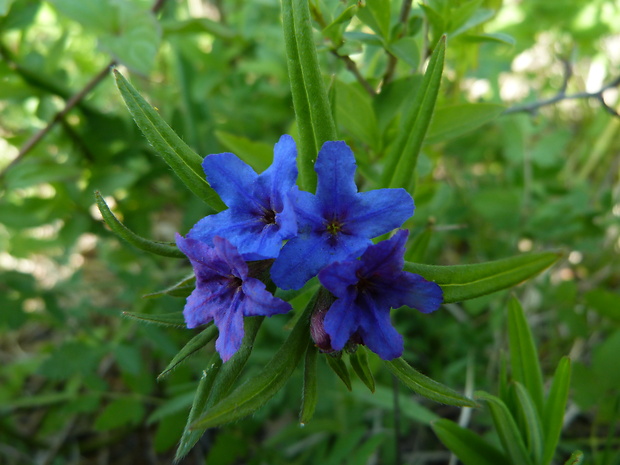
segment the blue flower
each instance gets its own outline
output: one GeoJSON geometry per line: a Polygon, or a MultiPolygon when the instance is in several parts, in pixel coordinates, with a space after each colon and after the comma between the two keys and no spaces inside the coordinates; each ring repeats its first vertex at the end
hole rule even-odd
{"type": "Polygon", "coordinates": [[[223,212],[203,218],[192,228],[187,237],[205,242],[211,246],[214,236],[225,237],[238,248],[240,254],[247,260],[257,260],[277,257],[282,246],[282,241],[294,237],[297,233],[297,224],[293,207],[289,194],[295,185],[297,177],[296,156],[296,148],[294,140],[289,135],[283,135],[275,146],[273,164],[265,171],[259,175],[248,165],[232,153],[223,153],[206,156],[202,164],[209,183],[229,208],[223,212]]]}
{"type": "Polygon", "coordinates": [[[351,149],[342,141],[325,142],[319,153],[315,167],[318,177],[316,195],[302,191],[296,191],[295,208],[298,224],[298,236],[291,239],[284,246],[271,271],[272,279],[282,289],[299,289],[322,269],[330,263],[358,256],[372,243],[371,239],[388,232],[402,225],[414,212],[413,198],[403,189],[380,189],[358,194],[354,179],[355,159],[351,149]]]}
{"type": "Polygon", "coordinates": [[[405,305],[416,309],[424,313],[429,313],[439,308],[443,299],[443,292],[437,284],[426,280],[420,276],[403,270],[405,245],[408,235],[407,231],[401,230],[390,239],[368,247],[359,260],[350,260],[333,263],[322,270],[318,275],[319,280],[337,299],[324,315],[323,328],[329,337],[332,350],[342,350],[351,337],[355,343],[360,341],[384,360],[391,360],[402,355],[403,349],[403,338],[392,326],[390,320],[390,308],[397,308],[405,305]]]}
{"type": "Polygon", "coordinates": [[[240,348],[244,334],[243,316],[268,316],[289,312],[291,305],[275,297],[267,291],[264,283],[257,279],[249,276],[248,266],[235,247],[227,239],[217,236],[212,239],[213,247],[195,239],[184,238],[177,233],[176,242],[179,248],[190,260],[196,276],[196,288],[188,298],[183,313],[188,328],[193,328],[213,321],[220,332],[215,346],[223,361],[227,361],[240,348]]]}

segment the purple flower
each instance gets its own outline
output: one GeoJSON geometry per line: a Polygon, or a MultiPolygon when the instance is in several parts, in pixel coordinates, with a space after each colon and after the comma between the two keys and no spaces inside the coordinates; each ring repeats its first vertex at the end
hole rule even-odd
{"type": "Polygon", "coordinates": [[[323,324],[333,350],[342,350],[350,339],[361,341],[384,360],[391,360],[402,355],[403,349],[403,338],[392,326],[390,320],[390,308],[397,308],[405,305],[419,310],[424,313],[429,313],[439,308],[443,299],[443,292],[437,284],[426,280],[420,276],[403,270],[405,245],[408,235],[407,231],[401,230],[390,239],[368,247],[359,260],[350,260],[333,263],[322,270],[318,275],[321,284],[331,292],[337,299],[325,314],[323,324]]]}
{"type": "Polygon", "coordinates": [[[265,289],[265,284],[255,278],[248,276],[248,267],[236,248],[227,239],[217,236],[212,239],[213,247],[195,239],[184,238],[177,233],[176,242],[179,248],[190,260],[196,274],[196,288],[188,298],[183,312],[188,329],[214,321],[220,332],[215,346],[223,361],[227,361],[240,348],[244,334],[243,316],[267,316],[289,312],[291,305],[275,297],[265,289]]]}
{"type": "Polygon", "coordinates": [[[331,263],[360,255],[373,242],[369,240],[397,228],[413,214],[414,209],[413,198],[403,189],[380,189],[359,194],[354,181],[355,159],[350,148],[343,141],[332,141],[324,144],[319,153],[315,167],[318,177],[316,195],[302,191],[296,192],[295,207],[298,224],[298,235],[286,243],[271,270],[272,280],[282,289],[299,289],[323,268],[331,263]]]}
{"type": "Polygon", "coordinates": [[[202,164],[209,183],[229,208],[223,212],[203,218],[192,228],[187,237],[205,242],[211,246],[214,236],[225,237],[238,248],[240,254],[247,260],[256,260],[278,257],[283,240],[293,238],[297,233],[297,225],[293,206],[289,195],[296,182],[297,175],[295,142],[289,135],[283,135],[275,146],[273,164],[265,171],[259,175],[248,165],[232,153],[223,153],[206,156],[202,164]]]}

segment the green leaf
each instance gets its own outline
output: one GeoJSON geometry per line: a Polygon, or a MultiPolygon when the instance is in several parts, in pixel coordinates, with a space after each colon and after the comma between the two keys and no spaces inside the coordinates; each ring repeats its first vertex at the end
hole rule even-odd
{"type": "Polygon", "coordinates": [[[222,361],[218,354],[214,354],[211,359],[206,370],[203,371],[198,387],[196,391],[189,415],[175,455],[175,462],[186,456],[203,434],[205,430],[194,431],[190,429],[190,425],[203,413],[215,379],[222,365],[222,361]]]}
{"type": "Polygon", "coordinates": [[[258,172],[262,172],[270,166],[273,158],[273,145],[262,142],[253,141],[245,137],[235,135],[222,131],[215,131],[216,138],[228,149],[254,168],[258,172]]]}
{"type": "Polygon", "coordinates": [[[256,336],[265,317],[253,317],[244,319],[244,328],[245,332],[241,348],[223,365],[218,355],[213,355],[220,360],[211,366],[216,367],[213,373],[209,373],[204,387],[199,386],[183,435],[175,456],[176,462],[184,457],[198,441],[204,432],[205,428],[192,429],[193,423],[198,419],[211,407],[228,395],[241,372],[245,366],[253,348],[256,336]]]}
{"type": "Polygon", "coordinates": [[[420,53],[416,39],[412,37],[403,37],[390,44],[387,48],[390,53],[409,65],[412,69],[417,70],[421,58],[420,53]]]}
{"type": "Polygon", "coordinates": [[[440,419],[431,423],[431,427],[442,443],[456,455],[464,465],[495,465],[508,463],[508,460],[504,454],[486,441],[477,434],[447,419],[440,419]]]}
{"type": "Polygon", "coordinates": [[[190,340],[175,356],[165,369],[156,379],[160,380],[167,376],[175,368],[189,357],[202,348],[213,339],[214,339],[217,333],[217,328],[212,323],[204,329],[190,340]]]}
{"type": "Polygon", "coordinates": [[[469,265],[458,265],[446,266],[428,265],[406,262],[404,267],[406,271],[419,274],[428,280],[433,281],[440,285],[444,293],[444,303],[458,302],[486,295],[518,284],[534,276],[550,266],[561,257],[562,253],[550,252],[541,252],[521,255],[495,261],[469,265]]]}
{"type": "Polygon", "coordinates": [[[414,236],[410,243],[405,255],[405,260],[412,262],[424,262],[426,254],[431,238],[433,234],[433,230],[432,226],[427,226],[421,233],[414,236]]]}
{"type": "Polygon", "coordinates": [[[583,452],[576,450],[578,451],[574,451],[564,465],[580,465],[583,463],[584,457],[583,452]]]}
{"type": "Polygon", "coordinates": [[[522,437],[526,438],[526,443],[530,456],[536,464],[540,463],[543,455],[543,449],[545,442],[541,424],[540,415],[535,406],[532,398],[524,386],[519,381],[512,384],[516,395],[517,405],[517,415],[519,426],[521,427],[522,437]]]}
{"type": "Polygon", "coordinates": [[[184,316],[182,311],[177,312],[158,314],[128,312],[123,312],[122,315],[126,317],[144,322],[157,324],[165,326],[180,327],[186,327],[184,316]]]}
{"type": "Polygon", "coordinates": [[[476,391],[475,398],[486,401],[492,415],[494,425],[508,459],[514,465],[533,465],[517,426],[507,407],[502,400],[483,391],[476,391]]]}
{"type": "Polygon", "coordinates": [[[489,103],[468,103],[437,108],[436,110],[426,136],[425,143],[434,143],[447,140],[461,135],[473,130],[497,118],[505,109],[504,105],[489,103]]]}
{"type": "Polygon", "coordinates": [[[309,319],[318,297],[318,291],[309,303],[285,342],[261,372],[240,386],[220,402],[207,411],[203,416],[192,425],[192,429],[209,428],[237,420],[254,412],[275,395],[284,385],[300,361],[307,347],[309,336],[309,319]]]}
{"type": "Polygon", "coordinates": [[[145,413],[145,408],[143,404],[139,399],[133,398],[122,398],[111,401],[95,421],[94,426],[95,430],[102,431],[106,431],[128,425],[136,425],[140,423],[145,413]]]}
{"type": "Polygon", "coordinates": [[[326,354],[325,359],[329,366],[343,382],[349,391],[353,390],[350,377],[348,369],[345,363],[341,358],[341,354],[334,356],[330,354],[326,354]]]}
{"type": "Polygon", "coordinates": [[[300,423],[302,426],[308,423],[311,419],[314,413],[318,400],[317,377],[317,360],[318,350],[311,340],[309,340],[305,358],[304,369],[304,376],[302,396],[302,402],[300,414],[300,423]]]}
{"type": "Polygon", "coordinates": [[[185,258],[185,256],[176,246],[171,243],[166,243],[151,241],[136,234],[130,230],[119,221],[109,208],[107,204],[98,190],[95,195],[97,205],[106,224],[119,236],[134,246],[142,250],[155,254],[175,258],[185,258]]]}
{"type": "Polygon", "coordinates": [[[380,141],[380,137],[377,120],[375,116],[370,96],[357,84],[346,84],[340,81],[335,81],[336,103],[336,113],[338,122],[345,130],[349,132],[357,139],[376,150],[379,149],[380,141]]]}
{"type": "Polygon", "coordinates": [[[558,365],[552,380],[550,391],[544,407],[543,422],[543,429],[545,436],[545,444],[542,464],[546,465],[550,464],[554,456],[561,434],[568,396],[570,384],[571,372],[571,362],[569,357],[563,357],[558,365]]]}
{"type": "Polygon", "coordinates": [[[153,298],[162,296],[167,295],[174,297],[185,297],[189,296],[195,287],[195,277],[193,273],[192,274],[173,285],[163,290],[152,293],[147,294],[142,297],[145,298],[153,298]]]}
{"type": "Polygon", "coordinates": [[[508,319],[509,347],[512,375],[513,380],[523,384],[530,395],[540,416],[543,412],[543,388],[542,375],[537,352],[533,337],[521,306],[516,298],[512,298],[509,303],[508,308],[508,319]]]}
{"type": "Polygon", "coordinates": [[[201,166],[202,158],[183,142],[179,137],[161,117],[158,112],[148,103],[118,71],[114,70],[117,85],[130,112],[136,123],[147,139],[158,153],[187,187],[215,211],[220,211],[226,208],[215,191],[211,188],[207,182],[201,166]]]}
{"type": "Polygon", "coordinates": [[[477,405],[474,401],[462,395],[448,387],[420,373],[413,368],[402,358],[398,358],[391,361],[385,361],[384,363],[390,372],[400,379],[404,384],[415,392],[433,401],[450,405],[465,407],[476,407],[477,405]]]}
{"type": "Polygon", "coordinates": [[[616,322],[620,322],[620,296],[616,293],[605,290],[603,289],[597,288],[587,292],[584,295],[586,304],[602,316],[612,319],[616,322]]]}
{"type": "Polygon", "coordinates": [[[392,188],[401,187],[407,189],[411,186],[415,179],[415,170],[419,152],[431,120],[434,110],[440,85],[444,62],[446,40],[444,35],[436,46],[430,60],[425,74],[412,106],[408,108],[403,116],[403,124],[389,154],[383,177],[383,185],[392,188]]]}
{"type": "Polygon", "coordinates": [[[324,142],[336,140],[337,134],[327,94],[319,67],[317,54],[313,36],[308,2],[304,0],[282,0],[282,6],[283,24],[289,76],[296,118],[300,136],[298,161],[300,177],[300,182],[302,189],[313,192],[316,186],[316,174],[313,168],[318,152],[324,142]]]}
{"type": "Polygon", "coordinates": [[[387,40],[389,37],[391,14],[391,0],[366,0],[365,7],[359,9],[357,15],[359,19],[367,25],[380,36],[387,40]]]}
{"type": "Polygon", "coordinates": [[[372,372],[369,367],[367,354],[365,348],[361,346],[358,346],[356,351],[349,354],[350,362],[353,369],[359,378],[368,388],[371,392],[375,392],[375,381],[372,372]]]}

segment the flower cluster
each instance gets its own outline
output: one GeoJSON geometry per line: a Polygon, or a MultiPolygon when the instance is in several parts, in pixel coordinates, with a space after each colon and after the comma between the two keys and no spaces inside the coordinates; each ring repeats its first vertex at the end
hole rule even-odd
{"type": "Polygon", "coordinates": [[[225,362],[240,348],[244,332],[242,317],[285,313],[292,308],[289,304],[273,296],[251,271],[246,262],[260,261],[271,264],[271,280],[281,289],[301,289],[314,275],[336,299],[329,309],[317,310],[311,328],[317,347],[326,352],[342,350],[349,340],[366,345],[383,359],[394,359],[403,353],[403,340],[390,323],[390,309],[406,305],[424,312],[436,311],[442,300],[441,287],[417,275],[403,271],[406,231],[399,231],[390,239],[373,245],[372,239],[400,227],[414,212],[413,198],[403,189],[381,189],[359,193],[354,181],[355,159],[349,147],[342,141],[326,142],[319,152],[315,166],[318,178],[316,194],[297,189],[296,147],[293,138],[284,134],[275,146],[273,164],[260,175],[231,152],[206,156],[203,165],[207,180],[229,208],[225,211],[202,218],[184,238],[177,234],[177,245],[190,260],[196,275],[196,287],[188,299],[184,311],[187,327],[192,328],[213,321],[219,330],[216,348],[225,362]]]}

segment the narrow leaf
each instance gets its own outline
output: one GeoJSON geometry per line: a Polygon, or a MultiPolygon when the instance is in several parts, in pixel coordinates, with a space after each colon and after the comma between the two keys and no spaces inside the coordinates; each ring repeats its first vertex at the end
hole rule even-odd
{"type": "Polygon", "coordinates": [[[218,354],[214,354],[209,362],[208,367],[203,373],[196,391],[190,412],[175,455],[175,463],[179,461],[186,456],[203,434],[205,430],[197,431],[190,430],[190,425],[203,413],[215,379],[221,367],[222,363],[221,359],[218,354]]]}
{"type": "Polygon", "coordinates": [[[440,419],[431,423],[431,427],[442,443],[456,455],[464,465],[495,465],[508,463],[508,460],[504,454],[475,433],[447,419],[440,419]]]}
{"type": "Polygon", "coordinates": [[[544,465],[550,464],[554,456],[557,445],[561,434],[568,396],[571,374],[571,362],[569,357],[563,357],[558,365],[554,375],[548,397],[544,406],[543,423],[543,428],[546,439],[542,463],[544,465]]]}
{"type": "Polygon", "coordinates": [[[486,295],[518,284],[534,276],[550,266],[561,257],[561,253],[548,252],[525,254],[495,261],[471,265],[462,265],[444,266],[428,265],[406,262],[404,270],[419,274],[428,280],[433,281],[440,285],[444,293],[444,303],[458,302],[486,295]]]}
{"type": "Polygon", "coordinates": [[[217,328],[212,324],[211,324],[203,330],[189,341],[177,354],[162,373],[156,378],[160,380],[167,376],[176,367],[190,356],[202,348],[213,339],[214,339],[217,333],[217,328]]]}
{"type": "MultiPolygon", "coordinates": [[[[230,392],[234,383],[245,366],[252,351],[255,338],[265,317],[252,317],[244,319],[244,326],[245,334],[241,347],[223,366],[219,355],[214,355],[220,363],[216,363],[217,369],[210,378],[208,390],[199,386],[196,396],[200,396],[199,404],[192,408],[180,443],[175,456],[177,462],[188,453],[204,433],[205,428],[194,429],[190,426],[212,406],[218,402],[230,392]]],[[[195,397],[194,404],[198,403],[195,397]]]]}
{"type": "Polygon", "coordinates": [[[366,350],[363,346],[358,346],[356,351],[349,354],[352,368],[359,378],[368,388],[371,392],[375,392],[375,380],[368,364],[368,359],[366,350]]]}
{"type": "Polygon", "coordinates": [[[310,421],[314,413],[318,400],[317,377],[317,360],[318,350],[310,339],[306,353],[304,367],[304,376],[302,396],[302,402],[300,414],[300,424],[304,425],[310,421]]]}
{"type": "Polygon", "coordinates": [[[485,400],[492,414],[494,425],[508,459],[514,465],[533,465],[517,426],[507,407],[502,400],[483,391],[479,391],[475,393],[475,398],[485,400]]]}
{"type": "Polygon", "coordinates": [[[402,358],[398,358],[391,361],[384,362],[389,371],[401,380],[404,384],[415,392],[433,401],[450,405],[465,407],[476,407],[477,405],[474,401],[468,398],[446,386],[420,373],[413,368],[402,358]]]}
{"type": "Polygon", "coordinates": [[[533,459],[534,463],[539,464],[543,456],[544,439],[540,417],[532,398],[524,386],[519,382],[514,382],[513,386],[515,391],[517,403],[517,414],[523,437],[525,438],[529,454],[533,459]]]}
{"type": "Polygon", "coordinates": [[[130,112],[136,123],[147,139],[158,153],[187,187],[215,211],[220,211],[226,208],[215,191],[211,188],[207,182],[201,166],[202,158],[191,149],[170,127],[159,114],[133,87],[118,71],[114,70],[117,85],[130,112]]]}
{"type": "Polygon", "coordinates": [[[509,348],[511,364],[512,376],[514,380],[522,384],[530,394],[539,415],[543,414],[543,388],[542,375],[537,352],[533,337],[522,308],[517,299],[512,298],[508,306],[508,318],[509,348]]]}
{"type": "Polygon", "coordinates": [[[177,312],[159,314],[142,313],[130,312],[122,312],[122,315],[126,317],[144,322],[157,324],[165,326],[180,327],[185,327],[186,325],[182,310],[177,312]]]}
{"type": "Polygon", "coordinates": [[[147,294],[142,297],[145,298],[153,298],[162,296],[167,295],[174,297],[185,297],[189,296],[195,287],[195,276],[193,273],[188,276],[175,284],[163,290],[152,293],[147,294]]]}
{"type": "Polygon", "coordinates": [[[350,392],[352,390],[352,386],[350,377],[348,369],[346,365],[340,356],[333,356],[328,354],[324,357],[330,367],[342,381],[350,392]]]}
{"type": "Polygon", "coordinates": [[[280,390],[291,375],[301,359],[307,347],[309,336],[309,319],[317,299],[318,292],[311,300],[285,342],[261,372],[240,386],[221,401],[210,409],[198,420],[192,425],[193,429],[209,428],[240,419],[254,412],[270,399],[280,390]]]}
{"type": "Polygon", "coordinates": [[[318,59],[313,37],[308,2],[304,0],[282,0],[282,6],[283,24],[289,76],[295,113],[300,136],[298,161],[301,187],[308,191],[314,191],[316,184],[316,174],[313,168],[318,151],[324,142],[337,139],[335,126],[327,95],[318,63],[318,59]]]}
{"type": "Polygon", "coordinates": [[[383,178],[383,185],[392,188],[409,188],[415,176],[415,170],[417,163],[418,155],[428,128],[434,111],[442,76],[445,53],[446,39],[444,35],[439,41],[435,48],[420,86],[413,103],[403,117],[404,123],[395,142],[388,156],[383,178]]]}
{"type": "Polygon", "coordinates": [[[173,243],[165,243],[152,241],[144,238],[134,233],[121,223],[112,212],[98,190],[95,195],[97,205],[106,224],[120,237],[132,245],[142,250],[159,255],[175,258],[185,258],[185,256],[173,243]]]}

